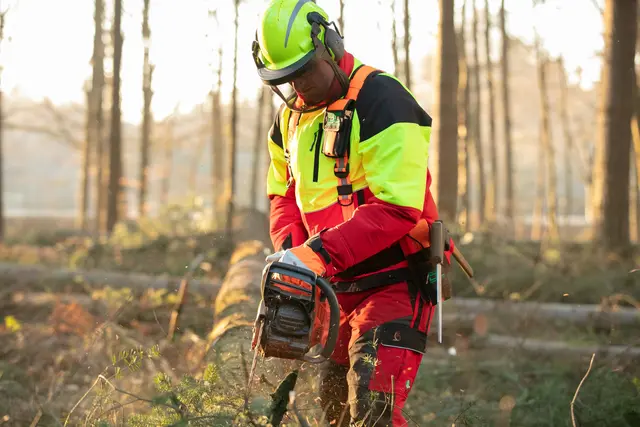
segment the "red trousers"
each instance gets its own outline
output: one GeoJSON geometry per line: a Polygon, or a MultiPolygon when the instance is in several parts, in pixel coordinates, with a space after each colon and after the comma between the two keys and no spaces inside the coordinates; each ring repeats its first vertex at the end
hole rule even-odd
{"type": "Polygon", "coordinates": [[[433,314],[433,306],[422,298],[405,282],[361,292],[337,294],[341,310],[340,332],[337,344],[330,361],[320,367],[320,396],[330,425],[341,427],[364,421],[363,426],[406,426],[407,422],[402,414],[402,409],[414,383],[426,346],[426,338],[433,314]],[[337,426],[342,415],[343,422],[337,426]]]}

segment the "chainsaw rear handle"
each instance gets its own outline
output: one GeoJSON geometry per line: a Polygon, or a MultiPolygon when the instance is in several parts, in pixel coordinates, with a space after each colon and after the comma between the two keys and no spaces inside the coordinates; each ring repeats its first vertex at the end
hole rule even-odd
{"type": "Polygon", "coordinates": [[[311,271],[291,264],[275,261],[268,264],[265,269],[268,273],[265,275],[264,280],[270,280],[265,276],[277,273],[281,273],[300,280],[313,283],[322,293],[327,298],[330,310],[330,321],[326,343],[320,353],[314,356],[305,355],[303,359],[304,361],[315,364],[324,362],[325,360],[329,359],[334,350],[337,343],[339,329],[340,313],[339,303],[330,282],[311,271]]]}
{"type": "Polygon", "coordinates": [[[330,321],[326,343],[319,355],[313,356],[305,355],[304,361],[315,364],[323,362],[331,357],[337,343],[339,330],[340,312],[338,301],[335,293],[329,281],[319,276],[316,276],[316,285],[328,300],[330,312],[330,321]]]}

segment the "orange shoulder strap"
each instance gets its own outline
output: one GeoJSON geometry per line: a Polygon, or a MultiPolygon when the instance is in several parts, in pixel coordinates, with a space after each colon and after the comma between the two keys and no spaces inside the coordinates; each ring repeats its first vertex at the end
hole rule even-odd
{"type": "MultiPolygon", "coordinates": [[[[353,199],[353,190],[351,182],[349,178],[349,167],[348,148],[342,157],[336,157],[335,161],[334,172],[338,180],[337,190],[338,192],[338,202],[342,208],[343,220],[345,221],[351,218],[355,210],[353,199]]],[[[366,78],[373,72],[378,70],[372,66],[361,65],[354,73],[350,81],[349,88],[345,97],[332,103],[327,109],[334,111],[345,110],[350,102],[356,101],[357,98],[366,78]]],[[[349,115],[347,119],[351,120],[353,116],[349,115]]]]}

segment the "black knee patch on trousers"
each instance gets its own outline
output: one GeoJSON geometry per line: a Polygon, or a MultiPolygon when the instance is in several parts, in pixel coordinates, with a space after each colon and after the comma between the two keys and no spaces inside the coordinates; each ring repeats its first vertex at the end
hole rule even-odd
{"type": "Polygon", "coordinates": [[[357,339],[349,352],[351,367],[348,373],[350,414],[353,426],[381,427],[391,425],[393,409],[390,397],[382,392],[369,390],[369,384],[374,373],[377,361],[377,349],[379,344],[376,337],[376,327],[357,339]]]}
{"type": "Polygon", "coordinates": [[[319,390],[322,408],[326,410],[325,420],[333,427],[347,427],[349,422],[349,412],[344,410],[347,404],[348,393],[347,374],[349,367],[337,364],[330,359],[320,365],[319,370],[320,381],[319,390]],[[341,425],[337,424],[344,412],[341,425]],[[330,424],[333,420],[335,424],[330,424]]]}

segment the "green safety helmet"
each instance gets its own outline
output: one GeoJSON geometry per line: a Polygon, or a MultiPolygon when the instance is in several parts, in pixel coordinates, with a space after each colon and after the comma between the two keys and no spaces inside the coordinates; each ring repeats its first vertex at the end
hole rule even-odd
{"type": "Polygon", "coordinates": [[[272,0],[261,15],[252,48],[253,56],[260,79],[268,85],[289,105],[295,98],[295,94],[285,98],[277,86],[290,82],[303,73],[310,62],[317,57],[327,60],[333,67],[342,85],[348,87],[348,80],[342,76],[336,63],[344,54],[343,39],[335,24],[328,22],[328,14],[312,0],[272,0]]]}

